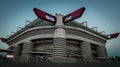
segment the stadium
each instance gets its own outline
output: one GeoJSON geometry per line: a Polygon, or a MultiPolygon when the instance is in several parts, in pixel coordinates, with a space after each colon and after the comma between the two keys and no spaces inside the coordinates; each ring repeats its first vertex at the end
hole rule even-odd
{"type": "MultiPolygon", "coordinates": [[[[1,40],[9,45],[9,48],[6,50],[1,50],[1,52],[7,52],[7,55],[13,55],[10,57],[13,57],[15,62],[41,62],[41,60],[47,60],[55,62],[74,62],[79,59],[82,60],[85,58],[88,59],[96,60],[97,59],[107,59],[107,57],[106,44],[107,40],[118,37],[119,33],[117,33],[106,35],[94,29],[97,27],[91,28],[90,29],[87,25],[87,22],[84,22],[80,23],[73,20],[81,17],[85,10],[85,7],[83,7],[65,16],[60,14],[57,14],[54,16],[39,9],[35,8],[33,9],[38,18],[28,24],[23,28],[22,28],[12,35],[7,38],[1,38],[1,40]]],[[[90,60],[85,60],[88,61],[90,60]]]]}

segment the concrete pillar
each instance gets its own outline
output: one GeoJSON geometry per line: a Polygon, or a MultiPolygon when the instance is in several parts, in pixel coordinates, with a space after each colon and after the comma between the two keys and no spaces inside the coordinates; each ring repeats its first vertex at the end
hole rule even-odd
{"type": "Polygon", "coordinates": [[[65,51],[66,45],[66,34],[64,29],[60,28],[56,29],[54,33],[53,46],[53,56],[52,54],[53,58],[53,61],[57,62],[61,62],[65,59],[66,53],[66,49],[65,51]]]}
{"type": "Polygon", "coordinates": [[[100,57],[107,57],[107,54],[106,49],[104,45],[101,45],[97,46],[97,56],[100,57]]]}
{"type": "MultiPolygon", "coordinates": [[[[64,57],[65,59],[66,53],[66,49],[65,51],[66,43],[66,34],[64,29],[63,28],[60,28],[56,29],[54,33],[53,46],[53,56],[52,54],[53,58],[54,63],[55,62],[59,62],[63,61],[64,57]]],[[[64,25],[63,22],[63,15],[57,14],[56,16],[57,18],[55,26],[63,26],[64,25]]]]}
{"type": "Polygon", "coordinates": [[[30,56],[30,55],[26,53],[33,51],[32,50],[33,46],[32,42],[24,42],[23,45],[22,55],[22,59],[24,59],[23,63],[25,61],[26,63],[27,61],[30,56]]]}
{"type": "Polygon", "coordinates": [[[81,55],[83,55],[85,57],[91,57],[92,56],[90,44],[89,42],[83,41],[85,42],[81,42],[80,47],[81,51],[81,55]]]}
{"type": "Polygon", "coordinates": [[[59,26],[63,26],[64,25],[63,20],[63,15],[59,14],[56,15],[57,19],[57,23],[54,25],[59,26]]]}
{"type": "Polygon", "coordinates": [[[14,53],[13,51],[14,60],[17,61],[19,58],[18,53],[19,55],[19,46],[13,46],[14,53]]]}
{"type": "Polygon", "coordinates": [[[53,56],[56,57],[62,57],[66,56],[65,50],[66,44],[66,40],[62,38],[54,38],[53,43],[53,56]]]}

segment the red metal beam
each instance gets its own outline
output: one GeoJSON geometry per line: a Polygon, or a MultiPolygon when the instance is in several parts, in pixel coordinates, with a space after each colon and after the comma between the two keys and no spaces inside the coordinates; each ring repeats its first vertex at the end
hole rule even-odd
{"type": "Polygon", "coordinates": [[[85,8],[83,7],[79,9],[63,17],[63,23],[66,23],[72,21],[77,18],[81,17],[85,10],[85,8]]]}
{"type": "Polygon", "coordinates": [[[0,38],[2,42],[7,42],[7,38],[0,38]]]}
{"type": "Polygon", "coordinates": [[[115,33],[107,35],[110,39],[117,38],[118,37],[120,33],[115,33]]]}
{"type": "Polygon", "coordinates": [[[48,13],[41,10],[37,8],[34,8],[33,10],[37,16],[37,17],[47,21],[50,22],[54,23],[55,25],[56,21],[56,17],[48,13]]]}

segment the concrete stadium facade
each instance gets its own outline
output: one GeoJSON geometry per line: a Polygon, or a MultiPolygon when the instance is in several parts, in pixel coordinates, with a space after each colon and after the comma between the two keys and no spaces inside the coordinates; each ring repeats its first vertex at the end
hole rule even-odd
{"type": "Polygon", "coordinates": [[[51,60],[56,61],[60,60],[62,57],[62,59],[69,58],[83,57],[91,58],[98,57],[107,57],[107,53],[105,44],[106,44],[108,38],[107,36],[100,33],[89,28],[88,27],[81,24],[77,22],[73,21],[70,22],[66,24],[62,24],[62,21],[58,19],[60,19],[62,15],[58,14],[57,16],[56,14],[57,20],[56,26],[48,22],[41,19],[37,19],[32,22],[29,24],[25,26],[25,27],[18,31],[14,34],[9,37],[6,42],[9,46],[8,50],[13,50],[12,54],[14,55],[15,59],[18,59],[28,57],[32,57],[41,56],[46,57],[51,60]]]}

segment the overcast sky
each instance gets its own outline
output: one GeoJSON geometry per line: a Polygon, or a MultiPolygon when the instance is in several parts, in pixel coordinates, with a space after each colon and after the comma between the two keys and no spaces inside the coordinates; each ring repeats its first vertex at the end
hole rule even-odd
{"type": "MultiPolygon", "coordinates": [[[[33,10],[34,7],[36,7],[51,14],[55,15],[55,13],[58,13],[66,15],[67,14],[71,12],[84,6],[86,9],[86,10],[81,18],[78,18],[76,21],[80,22],[87,21],[90,28],[97,26],[98,27],[98,31],[105,31],[107,35],[108,34],[113,33],[120,32],[120,0],[0,0],[0,37],[6,37],[6,36],[11,34],[12,30],[14,32],[16,32],[16,28],[19,26],[20,27],[24,27],[25,25],[25,21],[28,20],[32,21],[36,19],[37,18],[34,13],[33,10]]],[[[120,56],[120,36],[116,39],[108,40],[106,46],[107,48],[108,56],[120,56]]],[[[0,41],[0,48],[7,48],[8,46],[0,41]]]]}

